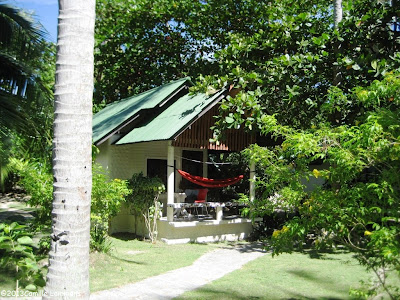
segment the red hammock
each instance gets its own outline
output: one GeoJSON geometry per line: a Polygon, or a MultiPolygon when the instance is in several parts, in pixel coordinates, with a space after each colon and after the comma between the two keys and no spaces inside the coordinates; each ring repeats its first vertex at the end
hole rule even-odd
{"type": "Polygon", "coordinates": [[[225,179],[212,179],[206,178],[199,176],[195,176],[188,173],[184,171],[178,169],[179,174],[186,179],[194,183],[204,187],[214,188],[225,187],[236,183],[243,179],[244,176],[242,175],[237,176],[237,177],[225,179]]]}

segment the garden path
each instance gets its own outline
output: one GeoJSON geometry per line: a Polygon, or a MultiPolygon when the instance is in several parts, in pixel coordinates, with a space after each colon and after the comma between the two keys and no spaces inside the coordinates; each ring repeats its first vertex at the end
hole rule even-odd
{"type": "Polygon", "coordinates": [[[34,218],[33,217],[35,209],[27,206],[26,203],[30,196],[26,196],[25,194],[16,192],[17,193],[10,193],[3,195],[0,192],[0,222],[7,221],[5,220],[10,220],[24,223],[26,219],[34,218]]]}
{"type": "Polygon", "coordinates": [[[120,300],[137,299],[147,300],[166,299],[172,299],[188,291],[194,290],[235,270],[239,269],[247,263],[266,254],[260,243],[254,243],[250,244],[239,244],[232,247],[228,246],[221,249],[217,249],[202,256],[190,266],[185,267],[167,272],[157,276],[151,277],[136,283],[126,285],[108,290],[92,293],[90,299],[93,300],[109,300],[116,299],[120,300]]]}

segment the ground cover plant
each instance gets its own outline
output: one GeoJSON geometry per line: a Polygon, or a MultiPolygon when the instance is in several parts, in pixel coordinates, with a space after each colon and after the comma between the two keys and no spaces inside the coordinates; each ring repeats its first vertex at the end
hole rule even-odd
{"type": "Polygon", "coordinates": [[[33,250],[33,242],[31,235],[27,229],[27,226],[18,224],[16,221],[10,224],[0,223],[0,269],[4,272],[13,274],[15,281],[15,290],[17,291],[22,288],[32,291],[36,291],[39,287],[43,287],[45,283],[42,271],[38,264],[37,256],[35,254],[33,250]]]}

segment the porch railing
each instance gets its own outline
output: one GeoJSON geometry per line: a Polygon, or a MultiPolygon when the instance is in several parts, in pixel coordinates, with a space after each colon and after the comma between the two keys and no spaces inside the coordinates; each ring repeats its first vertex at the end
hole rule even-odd
{"type": "Polygon", "coordinates": [[[234,202],[204,202],[202,203],[175,203],[167,204],[167,220],[169,221],[173,221],[174,217],[174,215],[179,214],[182,209],[186,209],[187,208],[191,209],[208,208],[214,208],[216,213],[216,217],[215,219],[220,222],[223,218],[223,209],[226,207],[246,207],[243,204],[234,202]]]}

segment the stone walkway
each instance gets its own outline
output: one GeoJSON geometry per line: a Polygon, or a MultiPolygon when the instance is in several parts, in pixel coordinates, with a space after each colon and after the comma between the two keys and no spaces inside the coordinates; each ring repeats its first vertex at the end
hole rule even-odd
{"type": "Polygon", "coordinates": [[[24,223],[28,219],[33,218],[35,208],[31,208],[26,205],[26,203],[29,197],[23,194],[11,193],[4,195],[0,194],[0,222],[3,222],[9,219],[15,221],[24,223]]]}
{"type": "Polygon", "coordinates": [[[135,299],[172,299],[188,291],[196,289],[233,271],[239,269],[247,263],[266,254],[261,244],[244,244],[233,247],[227,247],[213,251],[202,256],[190,266],[171,271],[157,276],[151,277],[139,282],[108,290],[92,293],[90,299],[93,300],[103,300],[116,299],[120,300],[135,299]]]}

